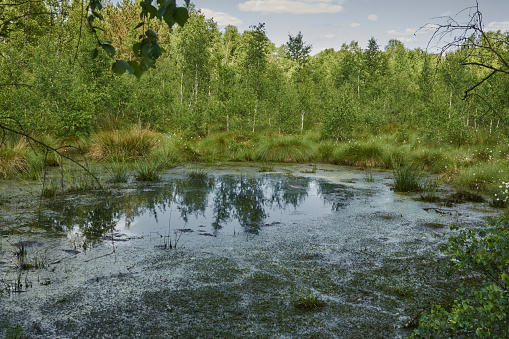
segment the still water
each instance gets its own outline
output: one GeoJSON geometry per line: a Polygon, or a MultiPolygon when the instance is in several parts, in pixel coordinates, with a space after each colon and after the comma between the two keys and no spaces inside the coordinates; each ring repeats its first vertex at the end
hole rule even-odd
{"type": "Polygon", "coordinates": [[[0,327],[20,325],[30,338],[196,338],[242,337],[263,338],[319,337],[324,338],[402,338],[412,333],[403,325],[420,310],[453,297],[458,278],[446,276],[447,258],[440,254],[439,246],[446,241],[447,224],[456,223],[469,227],[483,223],[491,212],[484,204],[461,204],[449,207],[419,201],[417,196],[396,194],[391,190],[392,178],[388,173],[373,173],[368,176],[362,171],[322,165],[311,172],[309,166],[276,167],[273,173],[258,173],[258,168],[235,166],[207,168],[196,172],[180,168],[165,173],[161,182],[154,184],[132,182],[109,187],[107,192],[71,195],[55,199],[34,199],[33,188],[21,184],[5,186],[0,223],[3,237],[0,244],[0,282],[4,288],[0,298],[0,327]],[[301,296],[315,296],[327,304],[322,310],[306,311],[296,308],[294,303],[301,296]],[[26,262],[44,262],[43,268],[18,269],[15,253],[19,242],[27,246],[26,262]],[[7,288],[17,279],[23,282],[22,293],[10,293],[7,288]]]}

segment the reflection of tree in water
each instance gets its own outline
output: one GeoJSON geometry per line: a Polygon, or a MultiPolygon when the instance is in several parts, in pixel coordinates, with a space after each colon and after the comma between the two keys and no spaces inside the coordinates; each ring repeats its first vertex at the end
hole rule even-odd
{"type": "Polygon", "coordinates": [[[263,188],[256,178],[251,178],[240,176],[222,176],[218,181],[215,192],[213,202],[214,220],[212,224],[215,229],[220,229],[224,223],[236,218],[242,226],[248,231],[256,234],[266,215],[264,207],[266,199],[265,198],[263,188]]]}
{"type": "Polygon", "coordinates": [[[117,223],[118,215],[110,205],[108,200],[103,196],[88,200],[71,201],[61,199],[49,202],[46,206],[49,210],[39,215],[37,222],[46,227],[50,227],[53,232],[67,232],[78,226],[80,230],[87,239],[97,239],[103,235],[114,230],[117,223]]]}
{"type": "Polygon", "coordinates": [[[270,193],[268,201],[269,201],[271,207],[276,207],[280,209],[285,209],[287,205],[291,205],[295,208],[301,204],[305,200],[308,195],[309,184],[311,179],[304,177],[291,177],[266,178],[265,185],[269,186],[270,193]]]}
{"type": "Polygon", "coordinates": [[[204,214],[206,208],[208,203],[208,197],[214,187],[215,181],[214,177],[208,176],[192,178],[177,181],[175,187],[175,201],[181,214],[182,219],[187,223],[188,221],[188,216],[194,214],[204,214]]]}
{"type": "Polygon", "coordinates": [[[68,232],[78,226],[83,234],[89,239],[96,239],[114,230],[118,222],[124,218],[127,227],[138,217],[148,211],[157,221],[158,213],[166,211],[172,203],[176,205],[184,222],[188,222],[189,215],[204,215],[209,203],[209,196],[213,196],[212,205],[214,217],[211,225],[218,230],[227,222],[236,219],[247,232],[257,233],[267,216],[266,208],[285,209],[289,206],[296,208],[307,198],[311,181],[317,184],[318,194],[333,204],[333,209],[344,208],[354,193],[351,188],[305,177],[281,176],[266,176],[251,177],[232,175],[215,177],[177,179],[162,185],[140,185],[136,189],[122,190],[116,195],[86,195],[62,198],[45,202],[38,223],[58,232],[68,232]]]}
{"type": "Polygon", "coordinates": [[[335,184],[322,180],[317,180],[318,189],[318,193],[323,199],[332,203],[332,210],[335,211],[345,208],[349,205],[351,200],[355,195],[355,190],[350,187],[346,185],[339,184],[335,184]]]}

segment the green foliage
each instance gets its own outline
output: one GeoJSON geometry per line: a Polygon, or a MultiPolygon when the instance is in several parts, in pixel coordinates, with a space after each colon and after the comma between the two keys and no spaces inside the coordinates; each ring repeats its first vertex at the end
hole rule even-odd
{"type": "Polygon", "coordinates": [[[366,143],[360,142],[356,142],[345,144],[344,148],[340,148],[334,153],[334,157],[338,163],[349,165],[362,166],[360,167],[375,166],[380,166],[383,164],[382,159],[384,158],[385,150],[384,152],[385,145],[379,141],[374,140],[366,143]]]}
{"type": "Polygon", "coordinates": [[[150,159],[151,160],[137,161],[135,165],[135,172],[134,176],[137,181],[152,182],[156,182],[160,180],[160,174],[164,167],[162,163],[156,160],[150,159]]]}
{"type": "Polygon", "coordinates": [[[309,292],[309,293],[301,295],[298,299],[294,301],[294,306],[299,309],[312,311],[316,310],[320,310],[324,308],[327,304],[326,302],[320,299],[315,295],[313,293],[309,292]]]}
{"type": "Polygon", "coordinates": [[[127,163],[123,161],[119,162],[116,162],[112,163],[107,167],[108,173],[108,181],[112,182],[113,183],[126,183],[128,180],[130,176],[129,167],[127,163]]]}
{"type": "Polygon", "coordinates": [[[450,256],[451,269],[459,271],[466,275],[475,275],[480,277],[480,283],[472,286],[466,285],[459,289],[460,296],[450,307],[436,305],[426,314],[420,316],[419,326],[415,331],[413,337],[468,337],[491,338],[507,338],[509,334],[509,226],[509,218],[505,216],[499,219],[493,220],[481,228],[469,229],[459,229],[458,225],[450,228],[459,232],[450,236],[448,242],[442,249],[443,253],[450,256]]]}
{"type": "Polygon", "coordinates": [[[314,151],[311,145],[311,143],[299,137],[293,136],[286,136],[282,137],[265,138],[257,148],[256,155],[257,160],[265,162],[303,162],[310,161],[314,155],[314,151]]]}
{"type": "Polygon", "coordinates": [[[146,128],[135,127],[128,130],[120,131],[116,130],[100,132],[94,136],[90,153],[92,157],[97,159],[121,162],[141,159],[148,157],[163,136],[146,128]]]}
{"type": "Polygon", "coordinates": [[[4,178],[11,177],[22,172],[26,171],[28,167],[26,156],[27,152],[26,142],[24,140],[20,140],[16,143],[8,142],[0,148],[0,176],[4,178]]]}
{"type": "Polygon", "coordinates": [[[5,339],[22,339],[27,338],[27,337],[22,328],[20,325],[15,325],[17,326],[7,328],[5,334],[5,339]]]}
{"type": "Polygon", "coordinates": [[[404,167],[397,168],[394,172],[394,190],[397,192],[416,192],[421,190],[421,186],[419,174],[412,168],[408,166],[404,167]]]}

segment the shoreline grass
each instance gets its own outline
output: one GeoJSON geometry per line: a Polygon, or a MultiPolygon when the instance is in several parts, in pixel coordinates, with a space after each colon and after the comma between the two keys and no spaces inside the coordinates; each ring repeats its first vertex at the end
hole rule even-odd
{"type": "MultiPolygon", "coordinates": [[[[161,133],[137,126],[119,130],[101,131],[89,137],[90,144],[80,141],[81,149],[88,149],[87,157],[107,164],[110,182],[126,182],[131,174],[139,180],[157,180],[160,170],[188,163],[202,163],[213,165],[223,162],[255,162],[270,168],[270,163],[325,163],[357,167],[365,169],[394,172],[396,181],[403,180],[401,169],[411,167],[422,176],[432,176],[444,183],[450,185],[459,192],[458,196],[483,198],[496,206],[507,206],[500,202],[500,186],[509,180],[509,145],[502,136],[494,138],[479,137],[459,146],[430,139],[416,131],[405,129],[357,133],[350,139],[342,141],[324,140],[314,131],[299,135],[280,135],[267,132],[249,135],[238,136],[230,132],[217,132],[205,137],[187,136],[183,133],[161,133]],[[133,162],[132,173],[128,169],[133,162]]],[[[0,148],[0,177],[7,179],[15,176],[37,179],[44,166],[41,155],[35,156],[22,140],[17,143],[11,141],[0,148]]],[[[415,182],[412,191],[420,191],[415,182]]],[[[428,199],[434,199],[428,193],[423,194],[428,199]]],[[[44,136],[45,140],[53,140],[51,136],[44,136]]]]}

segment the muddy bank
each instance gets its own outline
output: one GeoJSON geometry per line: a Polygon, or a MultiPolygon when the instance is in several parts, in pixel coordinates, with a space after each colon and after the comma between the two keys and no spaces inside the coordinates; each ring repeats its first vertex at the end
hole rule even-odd
{"type": "Polygon", "coordinates": [[[185,176],[185,168],[167,172],[161,183],[151,185],[131,183],[115,187],[108,196],[77,195],[43,203],[45,208],[35,213],[36,204],[25,213],[5,215],[2,222],[4,232],[0,249],[0,269],[4,291],[1,296],[0,325],[4,327],[20,325],[28,336],[33,338],[240,337],[402,338],[412,333],[403,326],[422,308],[429,308],[433,302],[446,302],[455,289],[458,277],[445,278],[445,260],[438,251],[449,223],[460,223],[466,226],[482,223],[491,211],[484,204],[460,204],[450,207],[416,201],[412,196],[395,194],[390,187],[392,180],[388,174],[375,174],[373,183],[362,172],[333,166],[319,166],[315,173],[305,173],[306,166],[287,166],[274,173],[258,173],[255,167],[208,168],[206,177],[194,182],[185,176]],[[19,241],[26,241],[27,262],[38,258],[44,268],[17,269],[19,241]],[[295,307],[295,300],[314,295],[327,304],[323,309],[305,310],[295,307]],[[12,292],[12,281],[22,281],[21,292],[12,292]]]}

